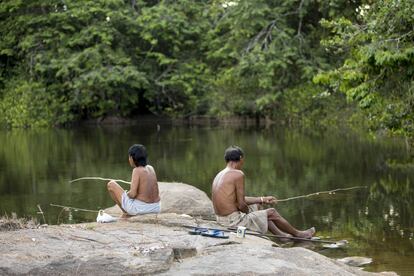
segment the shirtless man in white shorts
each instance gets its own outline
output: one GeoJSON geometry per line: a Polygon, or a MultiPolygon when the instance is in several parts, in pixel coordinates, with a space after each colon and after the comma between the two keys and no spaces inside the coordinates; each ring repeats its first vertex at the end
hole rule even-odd
{"type": "Polygon", "coordinates": [[[135,144],[129,148],[128,153],[130,165],[133,167],[130,190],[127,193],[119,184],[112,180],[107,185],[108,192],[112,198],[125,214],[126,215],[134,215],[152,213],[160,213],[160,199],[156,174],[153,167],[147,164],[147,153],[145,147],[139,144],[135,144]]]}
{"type": "Polygon", "coordinates": [[[273,208],[262,210],[254,210],[253,206],[257,204],[270,204],[277,203],[277,199],[273,196],[255,197],[249,197],[245,196],[244,182],[245,176],[241,170],[244,163],[244,154],[241,148],[234,146],[230,146],[225,152],[226,168],[219,172],[215,178],[212,185],[212,199],[218,223],[227,226],[246,226],[248,229],[262,233],[265,233],[269,230],[273,234],[287,237],[290,236],[305,238],[310,238],[314,235],[315,231],[313,227],[307,230],[301,231],[296,229],[273,208]]]}

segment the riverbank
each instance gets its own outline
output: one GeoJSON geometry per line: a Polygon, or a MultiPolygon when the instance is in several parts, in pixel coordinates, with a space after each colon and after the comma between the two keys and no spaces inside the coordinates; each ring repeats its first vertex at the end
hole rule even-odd
{"type": "MultiPolygon", "coordinates": [[[[0,232],[0,274],[61,275],[92,275],[103,274],[107,275],[134,274],[193,275],[267,275],[271,274],[296,275],[375,275],[346,265],[304,248],[279,248],[274,242],[259,237],[251,236],[238,239],[234,233],[229,233],[229,239],[221,239],[189,234],[186,226],[203,226],[216,228],[221,227],[213,222],[186,215],[170,213],[155,215],[145,215],[119,220],[114,223],[85,223],[72,225],[44,226],[37,229],[23,229],[12,231],[0,232]]],[[[396,275],[391,272],[384,275],[396,275]]]]}
{"type": "MultiPolygon", "coordinates": [[[[149,115],[142,115],[128,118],[117,116],[107,116],[78,122],[73,125],[98,125],[102,126],[125,125],[160,125],[158,126],[167,125],[176,125],[181,126],[185,125],[194,126],[237,126],[241,127],[250,126],[264,126],[272,124],[276,124],[276,122],[264,117],[257,117],[257,118],[246,116],[224,116],[220,117],[216,116],[201,115],[184,117],[172,117],[149,115]]],[[[277,122],[280,124],[285,124],[285,122],[277,122]]]]}
{"type": "MultiPolygon", "coordinates": [[[[61,275],[90,275],[103,274],[108,275],[131,274],[198,275],[278,275],[374,275],[328,258],[304,247],[312,243],[302,243],[303,247],[283,248],[273,241],[260,237],[248,235],[244,238],[237,238],[234,232],[228,233],[229,239],[215,238],[189,234],[189,226],[216,228],[223,228],[213,220],[214,216],[211,201],[204,192],[190,185],[179,183],[159,182],[161,202],[161,215],[150,214],[120,219],[121,211],[117,206],[106,209],[105,212],[117,218],[117,222],[107,223],[89,223],[34,226],[33,222],[28,223],[14,218],[0,222],[0,274],[61,275]]],[[[384,273],[389,276],[395,273],[384,273]]]]}

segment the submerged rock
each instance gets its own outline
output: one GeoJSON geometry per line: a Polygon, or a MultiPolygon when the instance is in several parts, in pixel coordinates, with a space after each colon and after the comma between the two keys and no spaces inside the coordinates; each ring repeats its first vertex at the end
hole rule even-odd
{"type": "Polygon", "coordinates": [[[372,258],[362,257],[358,256],[355,256],[351,257],[344,257],[346,258],[337,259],[338,261],[346,264],[352,266],[358,267],[370,264],[371,262],[372,264],[372,258]]]}

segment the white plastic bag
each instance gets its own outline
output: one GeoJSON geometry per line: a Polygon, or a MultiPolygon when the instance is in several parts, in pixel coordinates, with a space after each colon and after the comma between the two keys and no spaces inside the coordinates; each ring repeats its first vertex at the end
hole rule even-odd
{"type": "Polygon", "coordinates": [[[105,210],[99,210],[98,215],[96,219],[96,221],[100,223],[104,223],[115,222],[117,219],[108,214],[103,211],[105,210]]]}

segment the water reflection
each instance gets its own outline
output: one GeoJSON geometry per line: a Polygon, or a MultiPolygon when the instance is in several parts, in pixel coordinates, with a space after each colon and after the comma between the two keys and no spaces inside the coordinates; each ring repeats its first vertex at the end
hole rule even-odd
{"type": "Polygon", "coordinates": [[[372,257],[374,262],[367,270],[393,270],[405,275],[414,272],[414,203],[414,166],[404,166],[402,170],[398,162],[407,163],[407,154],[404,141],[377,140],[343,131],[310,132],[277,128],[271,129],[215,127],[175,127],[156,122],[140,126],[110,127],[86,127],[71,129],[0,131],[0,213],[16,212],[20,216],[38,216],[37,204],[41,205],[48,224],[93,221],[96,214],[78,211],[64,212],[48,205],[53,203],[95,210],[111,206],[112,202],[106,191],[105,182],[91,181],[69,184],[70,179],[86,176],[97,176],[129,180],[131,171],[127,161],[127,150],[132,143],[142,143],[148,147],[150,163],[156,168],[160,180],[185,182],[200,188],[210,195],[210,185],[215,174],[224,167],[223,153],[227,146],[233,144],[240,145],[246,152],[245,172],[247,177],[246,190],[249,195],[273,195],[284,198],[343,187],[366,185],[367,189],[350,191],[280,203],[276,208],[295,225],[301,228],[316,226],[321,236],[350,240],[350,246],[343,250],[314,249],[328,256],[339,257],[358,255],[372,257]]]}

